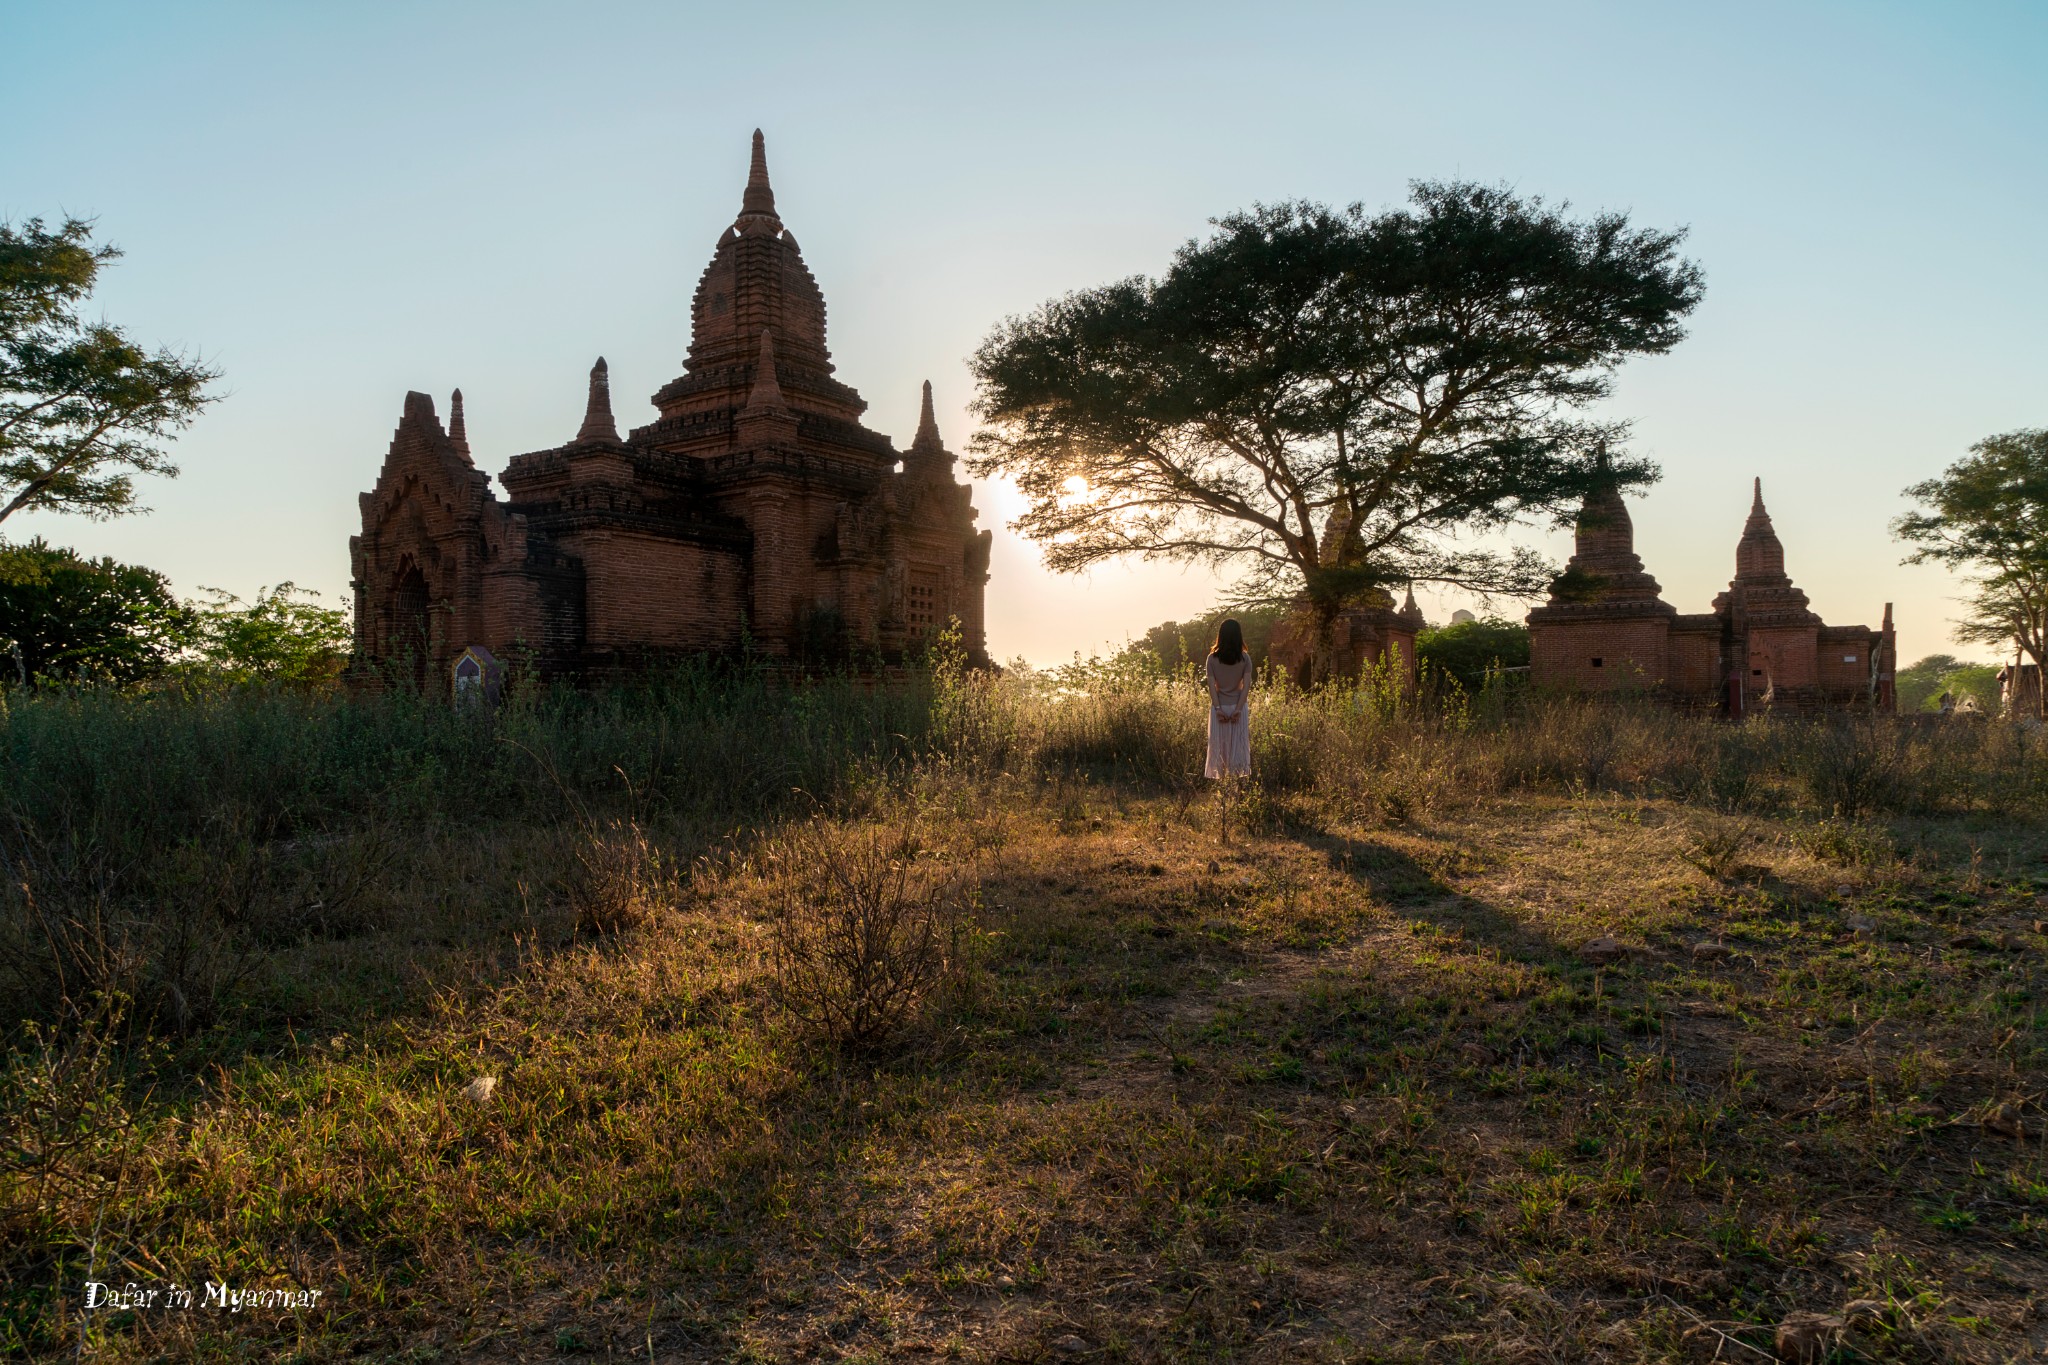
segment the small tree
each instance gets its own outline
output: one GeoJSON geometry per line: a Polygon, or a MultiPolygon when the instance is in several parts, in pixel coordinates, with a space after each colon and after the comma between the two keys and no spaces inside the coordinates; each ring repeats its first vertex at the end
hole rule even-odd
{"type": "Polygon", "coordinates": [[[1967,614],[1952,631],[1957,640],[2019,649],[2039,667],[2048,657],[2048,430],[2034,429],[1992,436],[1974,444],[1970,455],[1950,466],[1940,477],[1911,486],[1904,493],[1926,509],[1905,514],[1892,524],[1895,535],[1917,546],[1905,563],[1936,563],[1964,575],[1971,589],[1963,599],[1967,614]]]}
{"type": "Polygon", "coordinates": [[[1530,517],[1567,518],[1596,484],[1641,485],[1655,476],[1649,463],[1619,456],[1603,471],[1592,452],[1625,428],[1584,416],[1626,357],[1669,350],[1703,290],[1698,269],[1676,255],[1682,233],[1633,228],[1619,213],[1573,221],[1561,209],[1480,184],[1418,183],[1410,207],[1372,216],[1305,203],[1259,208],[1220,219],[1211,238],[1183,246],[1159,280],[1136,278],[1070,295],[999,326],[973,358],[983,430],[973,441],[973,473],[1014,478],[1030,505],[1015,527],[1042,544],[1050,568],[1073,572],[1122,555],[1200,562],[1236,572],[1242,601],[1305,601],[1316,609],[1319,641],[1343,606],[1402,582],[1433,581],[1489,593],[1540,594],[1554,571],[1532,552],[1495,555],[1456,541],[1530,517]]]}
{"type": "Polygon", "coordinates": [[[200,672],[230,682],[320,683],[339,675],[351,642],[346,612],[319,605],[319,594],[287,582],[259,592],[250,604],[220,589],[206,589],[210,600],[194,605],[195,664],[200,672]]]}
{"type": "Polygon", "coordinates": [[[13,684],[51,681],[133,683],[162,674],[191,639],[193,613],[178,602],[164,576],[146,567],[118,563],[110,558],[90,560],[38,538],[19,545],[0,545],[0,682],[13,684]]]}
{"type": "Polygon", "coordinates": [[[1451,677],[1467,690],[1476,692],[1485,685],[1488,674],[1498,668],[1517,668],[1529,665],[1531,648],[1528,626],[1496,617],[1486,617],[1421,631],[1417,637],[1418,661],[1451,677]]]}
{"type": "Polygon", "coordinates": [[[1943,689],[1942,679],[1945,675],[1965,666],[1963,662],[1951,654],[1935,654],[1924,657],[1912,664],[1898,670],[1895,680],[1896,709],[1903,714],[1931,708],[1934,699],[1943,689]]]}
{"type": "Polygon", "coordinates": [[[176,475],[163,446],[171,434],[187,426],[213,398],[203,391],[219,372],[168,349],[149,351],[106,322],[87,322],[78,313],[102,266],[121,254],[112,246],[91,246],[91,224],[71,218],[53,232],[38,218],[17,226],[0,222],[0,522],[24,509],[75,511],[102,518],[136,510],[133,474],[176,475]]]}

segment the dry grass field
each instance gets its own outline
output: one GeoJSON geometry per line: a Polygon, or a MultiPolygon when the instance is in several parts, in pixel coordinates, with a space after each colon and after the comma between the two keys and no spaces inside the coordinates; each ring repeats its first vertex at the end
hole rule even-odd
{"type": "Polygon", "coordinates": [[[1239,791],[1227,846],[1200,767],[1200,704],[1186,686],[1102,671],[881,690],[700,675],[630,692],[531,698],[492,718],[397,699],[48,697],[16,702],[0,726],[1,984],[10,1040],[0,1088],[0,1326],[14,1352],[110,1359],[473,1360],[2006,1361],[2048,1354],[2047,752],[2019,726],[1764,722],[1732,727],[1651,710],[1501,700],[1411,707],[1370,691],[1255,701],[1256,783],[1239,791]],[[85,1282],[321,1291],[308,1308],[84,1309],[85,1282]]]}

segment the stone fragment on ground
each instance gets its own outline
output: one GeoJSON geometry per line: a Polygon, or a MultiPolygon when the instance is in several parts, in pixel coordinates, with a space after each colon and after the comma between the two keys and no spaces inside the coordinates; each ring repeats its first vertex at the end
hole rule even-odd
{"type": "Polygon", "coordinates": [[[1579,954],[1582,959],[1594,967],[1603,967],[1625,958],[1629,950],[1617,940],[1610,936],[1601,936],[1590,940],[1581,947],[1579,954]]]}
{"type": "Polygon", "coordinates": [[[1816,1365],[1823,1360],[1845,1325],[1841,1317],[1810,1312],[1798,1312],[1789,1315],[1778,1325],[1775,1341],[1776,1351],[1781,1360],[1799,1365],[1816,1365]]]}
{"type": "Polygon", "coordinates": [[[1984,1127],[1993,1133],[2017,1140],[2023,1140],[2028,1134],[2018,1104],[2006,1103],[1998,1106],[1984,1119],[1984,1127]]]}

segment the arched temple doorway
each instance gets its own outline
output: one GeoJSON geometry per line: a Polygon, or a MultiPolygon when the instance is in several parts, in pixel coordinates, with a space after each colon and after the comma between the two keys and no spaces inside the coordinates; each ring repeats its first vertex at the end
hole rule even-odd
{"type": "Polygon", "coordinates": [[[388,655],[400,677],[409,677],[416,688],[425,689],[430,670],[429,596],[425,578],[416,564],[408,559],[400,568],[391,598],[392,608],[388,655]]]}

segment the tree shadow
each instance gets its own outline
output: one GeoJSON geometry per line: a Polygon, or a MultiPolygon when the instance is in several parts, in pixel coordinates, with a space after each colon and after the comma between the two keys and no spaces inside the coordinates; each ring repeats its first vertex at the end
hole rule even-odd
{"type": "Polygon", "coordinates": [[[1420,920],[1520,960],[1541,959],[1566,952],[1565,945],[1549,933],[1451,885],[1441,871],[1394,844],[1356,836],[1326,832],[1295,835],[1296,841],[1322,855],[1328,868],[1370,892],[1400,916],[1420,920]]]}

